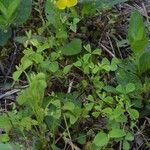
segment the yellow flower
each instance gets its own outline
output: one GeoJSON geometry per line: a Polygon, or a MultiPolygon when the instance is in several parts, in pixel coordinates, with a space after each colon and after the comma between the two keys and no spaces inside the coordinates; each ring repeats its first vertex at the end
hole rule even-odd
{"type": "Polygon", "coordinates": [[[77,4],[77,0],[58,0],[56,4],[59,9],[65,9],[67,6],[69,8],[75,6],[77,4]]]}

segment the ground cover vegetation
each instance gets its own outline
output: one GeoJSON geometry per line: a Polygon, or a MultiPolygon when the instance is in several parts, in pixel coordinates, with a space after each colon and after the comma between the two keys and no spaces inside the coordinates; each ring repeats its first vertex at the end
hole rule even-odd
{"type": "Polygon", "coordinates": [[[150,147],[150,62],[149,34],[150,26],[150,4],[148,1],[132,0],[64,0],[0,0],[0,95],[0,149],[5,150],[98,150],[148,150],[150,147]]]}

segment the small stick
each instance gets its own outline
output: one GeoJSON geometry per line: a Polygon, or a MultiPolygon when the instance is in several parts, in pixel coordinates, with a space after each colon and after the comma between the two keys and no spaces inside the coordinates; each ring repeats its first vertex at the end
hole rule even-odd
{"type": "Polygon", "coordinates": [[[63,137],[64,141],[69,144],[72,148],[74,150],[82,150],[74,144],[71,140],[65,137],[63,137]]]}
{"type": "Polygon", "coordinates": [[[109,41],[109,42],[115,56],[115,51],[110,37],[108,34],[107,37],[109,41]]]}
{"type": "Polygon", "coordinates": [[[67,93],[71,93],[72,85],[73,85],[73,81],[70,81],[67,93]]]}
{"type": "Polygon", "coordinates": [[[14,89],[12,90],[7,92],[1,95],[0,94],[0,99],[5,98],[3,97],[7,97],[13,94],[17,93],[21,91],[21,89],[14,89]]]}
{"type": "Polygon", "coordinates": [[[115,57],[115,55],[108,49],[103,45],[101,44],[99,45],[108,53],[113,57],[115,57]]]}
{"type": "Polygon", "coordinates": [[[147,10],[144,3],[142,3],[142,5],[146,19],[147,19],[147,23],[150,24],[149,17],[147,11],[147,10]]]}

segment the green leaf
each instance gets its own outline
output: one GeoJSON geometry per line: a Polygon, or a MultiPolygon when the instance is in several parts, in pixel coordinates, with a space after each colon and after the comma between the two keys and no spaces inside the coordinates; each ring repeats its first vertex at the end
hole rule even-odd
{"type": "Polygon", "coordinates": [[[108,135],[106,133],[102,132],[101,132],[97,134],[94,139],[93,144],[94,144],[99,147],[102,147],[108,144],[109,140],[108,135]]]}
{"type": "Polygon", "coordinates": [[[47,85],[45,79],[46,81],[46,77],[45,74],[41,73],[36,74],[38,75],[32,74],[30,79],[29,80],[29,87],[21,92],[21,93],[17,98],[17,103],[18,101],[19,105],[21,105],[25,104],[27,101],[29,106],[30,104],[31,108],[38,109],[39,115],[41,115],[40,112],[42,108],[43,107],[39,107],[42,105],[42,101],[44,97],[44,92],[47,85]]]}
{"type": "Polygon", "coordinates": [[[70,25],[70,29],[74,32],[78,31],[77,30],[77,23],[81,20],[78,18],[74,18],[72,23],[70,25]]]}
{"type": "Polygon", "coordinates": [[[87,100],[91,102],[94,102],[94,99],[92,95],[88,95],[87,100]]]}
{"type": "Polygon", "coordinates": [[[106,92],[115,93],[117,92],[115,87],[111,86],[107,85],[109,86],[106,86],[103,88],[106,92]]]}
{"type": "Polygon", "coordinates": [[[3,150],[18,150],[15,148],[11,145],[7,143],[7,144],[0,143],[0,149],[3,150]]]}
{"type": "MultiPolygon", "coordinates": [[[[35,52],[29,56],[25,56],[24,59],[26,57],[30,58],[28,59],[31,60],[38,64],[43,62],[43,58],[44,59],[42,55],[38,53],[35,53],[35,52]]],[[[27,60],[27,59],[26,58],[26,60],[27,60]]]]}
{"type": "Polygon", "coordinates": [[[138,74],[137,73],[138,68],[137,64],[136,64],[132,61],[128,59],[124,60],[123,60],[121,64],[118,65],[120,66],[116,71],[116,77],[118,84],[120,84],[124,86],[125,86],[129,83],[134,83],[136,87],[136,90],[140,90],[138,89],[142,88],[142,84],[138,74]]]}
{"type": "MultiPolygon", "coordinates": [[[[60,150],[60,148],[59,148],[54,144],[51,145],[52,150],[60,150]]],[[[38,147],[34,149],[39,149],[39,147],[38,147]]],[[[42,148],[42,147],[41,146],[41,148],[42,148]]]]}
{"type": "Polygon", "coordinates": [[[46,3],[45,10],[45,14],[47,19],[49,23],[49,24],[53,24],[55,26],[58,19],[59,18],[58,11],[55,6],[53,2],[50,1],[52,0],[47,0],[46,3]]]}
{"type": "Polygon", "coordinates": [[[61,108],[60,110],[61,105],[60,100],[56,99],[52,99],[51,102],[52,105],[51,106],[48,112],[48,116],[52,116],[51,117],[56,119],[60,119],[61,115],[61,108]]]}
{"type": "Polygon", "coordinates": [[[28,131],[30,131],[32,128],[32,126],[37,125],[38,125],[38,122],[36,120],[32,119],[29,117],[25,117],[23,118],[22,118],[20,122],[20,127],[23,129],[21,130],[26,129],[28,131]]]}
{"type": "Polygon", "coordinates": [[[117,58],[113,58],[111,62],[111,71],[116,71],[118,67],[119,61],[117,58]]]}
{"type": "Polygon", "coordinates": [[[6,31],[4,31],[0,29],[0,46],[4,46],[7,42],[9,38],[10,38],[12,34],[12,30],[10,28],[6,31]]]}
{"type": "Polygon", "coordinates": [[[104,109],[103,108],[102,112],[107,115],[110,116],[108,115],[112,114],[112,109],[109,107],[104,109]]]}
{"type": "Polygon", "coordinates": [[[12,1],[13,0],[1,0],[2,4],[7,8],[10,4],[12,1]]]}
{"type": "Polygon", "coordinates": [[[48,21],[48,24],[53,25],[55,27],[56,31],[56,37],[60,39],[66,39],[68,35],[67,36],[67,32],[65,32],[64,27],[62,23],[61,16],[61,11],[58,10],[53,1],[49,0],[46,1],[45,11],[45,15],[48,21]]]}
{"type": "Polygon", "coordinates": [[[10,120],[6,115],[2,115],[1,117],[0,115],[0,129],[2,129],[7,133],[11,130],[12,126],[10,120]]]}
{"type": "Polygon", "coordinates": [[[98,118],[100,116],[100,112],[96,111],[98,112],[93,112],[92,115],[94,118],[98,118]]]}
{"type": "Polygon", "coordinates": [[[20,0],[13,0],[10,4],[8,8],[8,13],[7,16],[9,20],[14,14],[16,10],[19,6],[20,2],[20,0]]]}
{"type": "Polygon", "coordinates": [[[128,112],[130,115],[131,119],[135,120],[139,118],[139,112],[137,110],[133,109],[130,108],[128,111],[128,112]]]}
{"type": "Polygon", "coordinates": [[[132,83],[128,83],[126,86],[126,94],[133,92],[135,89],[135,85],[132,83]]]}
{"type": "Polygon", "coordinates": [[[120,138],[125,136],[126,134],[124,130],[122,129],[113,128],[109,133],[110,138],[120,138]]]}
{"type": "Polygon", "coordinates": [[[142,54],[139,59],[139,73],[141,74],[145,72],[150,70],[150,52],[146,52],[142,54]]]}
{"type": "Polygon", "coordinates": [[[84,63],[88,63],[89,60],[91,56],[91,54],[87,53],[89,54],[85,54],[83,57],[83,59],[84,63]]]}
{"type": "Polygon", "coordinates": [[[125,86],[119,85],[116,87],[117,92],[124,94],[126,93],[126,91],[124,87],[125,86]]]}
{"type": "Polygon", "coordinates": [[[14,72],[13,74],[13,78],[16,82],[18,80],[21,75],[23,71],[22,70],[18,70],[14,72]]]}
{"type": "Polygon", "coordinates": [[[63,107],[64,110],[67,110],[73,112],[75,108],[75,106],[73,102],[66,102],[63,107]]]}
{"type": "Polygon", "coordinates": [[[1,1],[0,3],[0,11],[6,18],[7,16],[7,9],[1,1]]]}
{"type": "Polygon", "coordinates": [[[27,58],[26,56],[22,58],[21,63],[18,68],[17,66],[16,69],[17,67],[17,72],[16,70],[13,74],[13,78],[16,82],[17,81],[23,72],[34,63],[29,59],[28,60],[28,56],[27,58]]]}
{"type": "Polygon", "coordinates": [[[81,45],[82,43],[80,39],[73,39],[70,43],[66,44],[62,49],[62,54],[69,56],[75,55],[80,53],[81,51],[82,46],[81,45]]]}
{"type": "Polygon", "coordinates": [[[74,115],[70,114],[69,116],[70,120],[70,122],[72,125],[75,124],[75,123],[78,119],[79,118],[74,115]]]}
{"type": "Polygon", "coordinates": [[[77,139],[78,143],[82,145],[84,145],[86,142],[86,134],[80,133],[77,139]]]}
{"type": "Polygon", "coordinates": [[[84,46],[85,50],[89,52],[90,54],[91,52],[91,48],[90,44],[88,44],[84,46]]]}
{"type": "Polygon", "coordinates": [[[4,31],[9,29],[6,28],[8,28],[7,23],[7,21],[5,17],[1,15],[0,16],[0,30],[2,30],[2,32],[6,32],[4,31]]]}
{"type": "Polygon", "coordinates": [[[57,30],[56,33],[56,38],[61,39],[66,39],[68,37],[67,32],[62,29],[61,30],[57,30]]]}
{"type": "Polygon", "coordinates": [[[0,142],[8,142],[10,139],[8,135],[9,134],[0,134],[0,142]]]}
{"type": "Polygon", "coordinates": [[[130,145],[128,141],[124,141],[123,144],[123,150],[130,150],[130,145]]]}
{"type": "Polygon", "coordinates": [[[101,49],[96,49],[91,53],[94,55],[101,55],[102,51],[101,49]]]}
{"type": "Polygon", "coordinates": [[[134,135],[129,132],[128,132],[125,137],[125,139],[129,141],[133,141],[134,139],[134,135]]]}
{"type": "Polygon", "coordinates": [[[21,0],[19,8],[16,13],[16,18],[15,16],[14,24],[18,24],[17,25],[24,23],[29,17],[31,13],[32,9],[32,0],[21,0]]]}
{"type": "Polygon", "coordinates": [[[64,67],[63,72],[65,74],[69,73],[71,71],[72,65],[68,65],[64,67]]]}
{"type": "Polygon", "coordinates": [[[59,65],[57,61],[53,61],[55,62],[51,62],[49,68],[50,66],[50,71],[54,73],[59,69],[59,65]]]}
{"type": "Polygon", "coordinates": [[[126,2],[128,0],[111,0],[113,1],[107,0],[93,0],[95,1],[91,0],[82,0],[80,1],[82,8],[82,15],[85,15],[92,14],[98,9],[107,9],[113,7],[113,6],[122,2],[126,2]]]}
{"type": "Polygon", "coordinates": [[[91,111],[94,105],[94,103],[92,101],[91,103],[87,103],[84,105],[86,110],[91,111]]]}
{"type": "Polygon", "coordinates": [[[74,63],[72,64],[76,67],[81,67],[82,66],[82,62],[79,60],[74,63]]]}
{"type": "Polygon", "coordinates": [[[134,10],[132,13],[130,22],[129,27],[128,35],[128,39],[132,49],[135,52],[133,53],[139,54],[143,52],[146,47],[148,43],[148,38],[145,26],[143,20],[142,15],[138,12],[140,11],[134,10]]]}
{"type": "Polygon", "coordinates": [[[123,115],[124,115],[125,110],[124,110],[120,105],[116,107],[110,116],[109,115],[110,120],[114,120],[115,119],[116,120],[123,115]]]}
{"type": "Polygon", "coordinates": [[[114,100],[113,97],[110,96],[106,97],[102,100],[109,105],[109,104],[113,104],[114,100]]]}
{"type": "Polygon", "coordinates": [[[0,22],[3,23],[3,25],[1,24],[0,26],[2,26],[4,27],[4,23],[5,24],[5,28],[7,28],[13,24],[16,25],[24,23],[28,18],[30,16],[32,7],[32,0],[12,0],[14,1],[10,0],[1,0],[0,5],[0,9],[1,13],[2,13],[0,22]],[[5,23],[4,22],[3,20],[2,22],[2,18],[5,18],[5,23]]]}
{"type": "MultiPolygon", "coordinates": [[[[31,56],[24,56],[21,60],[21,65],[19,65],[19,69],[20,67],[23,71],[29,67],[33,64],[33,61],[28,58],[31,56]]],[[[35,57],[35,59],[36,59],[36,58],[35,57]]]]}
{"type": "Polygon", "coordinates": [[[102,69],[107,70],[105,71],[110,71],[111,67],[109,60],[107,58],[103,58],[101,64],[102,69]]]}

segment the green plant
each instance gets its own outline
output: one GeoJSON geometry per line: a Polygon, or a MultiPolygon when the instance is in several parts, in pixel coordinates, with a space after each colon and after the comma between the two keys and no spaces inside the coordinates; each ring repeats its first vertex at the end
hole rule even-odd
{"type": "Polygon", "coordinates": [[[122,3],[120,2],[125,2],[128,0],[115,0],[110,2],[109,0],[104,0],[98,1],[100,0],[95,0],[94,2],[90,0],[83,0],[80,2],[82,6],[82,15],[94,14],[96,11],[97,10],[102,10],[110,8],[117,4],[122,3]]]}
{"type": "Polygon", "coordinates": [[[33,0],[26,0],[28,1],[20,0],[12,0],[14,1],[8,0],[1,0],[0,5],[0,34],[1,40],[0,45],[2,46],[6,44],[7,40],[11,37],[12,31],[12,26],[16,26],[22,24],[27,20],[31,13],[32,1],[33,0]]]}
{"type": "MultiPolygon", "coordinates": [[[[138,100],[134,100],[135,106],[139,108],[141,108],[145,107],[139,99],[142,99],[141,96],[144,92],[147,95],[146,93],[150,91],[144,91],[144,85],[148,85],[148,81],[147,79],[149,75],[147,74],[146,74],[149,70],[149,51],[145,50],[148,45],[149,41],[148,42],[147,30],[145,27],[142,17],[138,11],[136,9],[132,14],[128,32],[129,42],[133,51],[132,57],[123,61],[118,70],[116,74],[117,79],[118,83],[123,85],[124,86],[125,86],[130,83],[134,83],[136,91],[134,93],[131,97],[139,97],[138,100]],[[140,46],[139,44],[140,42],[140,46]]],[[[143,102],[147,104],[145,105],[149,105],[149,101],[146,97],[147,100],[143,102]]]]}
{"type": "MultiPolygon", "coordinates": [[[[14,40],[24,46],[23,55],[13,75],[14,84],[19,84],[22,79],[27,81],[27,87],[18,93],[17,100],[9,110],[3,113],[0,117],[0,128],[2,132],[0,135],[0,142],[5,143],[10,142],[10,145],[6,144],[0,144],[0,148],[5,149],[12,149],[13,145],[19,149],[73,149],[79,149],[92,150],[116,148],[117,147],[124,150],[130,150],[138,128],[137,123],[141,117],[149,115],[150,102],[149,97],[150,78],[148,72],[150,68],[149,58],[150,56],[149,51],[146,50],[149,40],[143,19],[140,13],[135,10],[131,16],[128,33],[128,41],[131,46],[132,54],[124,60],[116,57],[110,58],[104,55],[102,49],[95,47],[78,37],[78,28],[82,20],[89,15],[98,14],[101,9],[111,7],[121,2],[125,2],[127,0],[116,0],[112,2],[105,0],[92,2],[87,0],[78,2],[79,6],[71,7],[77,4],[74,1],[69,5],[66,0],[63,6],[59,6],[63,1],[46,0],[44,6],[40,12],[45,13],[45,17],[41,16],[43,25],[35,31],[29,29],[25,36],[16,36],[14,40]],[[72,38],[70,34],[74,35],[72,38]]],[[[8,0],[0,2],[0,7],[2,20],[0,24],[1,33],[5,30],[11,31],[11,27],[24,22],[30,15],[32,1],[22,1],[16,0],[12,2],[8,0]],[[27,12],[22,16],[21,14],[25,5],[29,5],[26,10],[27,12]]]]}

